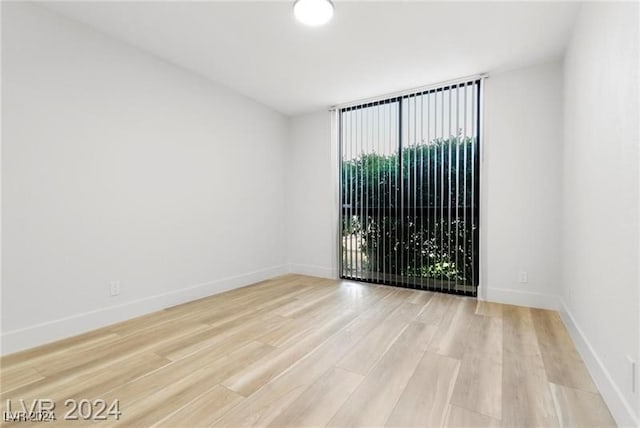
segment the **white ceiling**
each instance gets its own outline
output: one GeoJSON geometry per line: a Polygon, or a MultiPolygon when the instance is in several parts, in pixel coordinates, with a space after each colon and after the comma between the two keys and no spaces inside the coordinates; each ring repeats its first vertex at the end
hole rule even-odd
{"type": "Polygon", "coordinates": [[[568,41],[579,4],[572,2],[336,2],[334,19],[324,27],[306,27],[294,20],[291,2],[102,2],[48,2],[43,6],[80,21],[176,64],[228,86],[285,114],[293,115],[325,108],[332,105],[474,74],[516,68],[560,57],[568,41]]]}

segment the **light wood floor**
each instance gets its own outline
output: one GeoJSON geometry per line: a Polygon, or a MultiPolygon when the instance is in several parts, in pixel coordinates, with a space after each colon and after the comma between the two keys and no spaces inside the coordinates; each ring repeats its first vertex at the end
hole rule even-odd
{"type": "MultiPolygon", "coordinates": [[[[553,426],[602,427],[615,424],[556,312],[479,302],[471,298],[294,275],[286,276],[179,306],[45,346],[1,358],[1,404],[8,400],[47,398],[56,400],[60,424],[66,398],[119,400],[122,414],[119,424],[129,426],[209,426],[232,427],[250,426],[430,426],[549,427],[553,426]]],[[[69,426],[80,426],[89,422],[67,421],[69,426]]],[[[108,426],[116,421],[93,423],[108,426]]]]}

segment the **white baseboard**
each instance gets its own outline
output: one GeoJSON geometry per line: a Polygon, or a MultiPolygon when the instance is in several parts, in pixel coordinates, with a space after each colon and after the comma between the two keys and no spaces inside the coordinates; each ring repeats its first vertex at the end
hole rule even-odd
{"type": "Polygon", "coordinates": [[[338,274],[336,270],[331,268],[324,267],[311,265],[301,264],[289,264],[289,272],[299,274],[332,279],[338,279],[338,274]]]}
{"type": "Polygon", "coordinates": [[[172,306],[248,285],[287,273],[289,266],[283,265],[268,268],[249,273],[207,282],[169,292],[140,299],[43,323],[7,332],[3,332],[0,341],[0,355],[4,355],[44,344],[79,334],[122,321],[167,308],[172,306]]]}
{"type": "Polygon", "coordinates": [[[633,410],[632,406],[626,401],[618,386],[615,383],[593,347],[581,329],[577,324],[573,316],[563,301],[559,311],[563,321],[569,333],[588,369],[599,391],[610,410],[618,426],[623,427],[640,427],[640,420],[633,410]]]}
{"type": "Polygon", "coordinates": [[[559,310],[559,300],[557,296],[546,294],[509,289],[491,288],[487,288],[484,293],[480,292],[479,296],[484,295],[481,299],[487,301],[514,305],[553,310],[559,310]]]}

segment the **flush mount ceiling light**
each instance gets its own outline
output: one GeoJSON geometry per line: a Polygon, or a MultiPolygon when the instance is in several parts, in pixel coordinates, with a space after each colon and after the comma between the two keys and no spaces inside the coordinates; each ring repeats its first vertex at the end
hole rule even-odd
{"type": "Polygon", "coordinates": [[[332,18],[334,9],[333,3],[329,0],[296,0],[293,7],[294,9],[294,14],[299,21],[306,25],[313,26],[317,26],[325,24],[332,18]]]}

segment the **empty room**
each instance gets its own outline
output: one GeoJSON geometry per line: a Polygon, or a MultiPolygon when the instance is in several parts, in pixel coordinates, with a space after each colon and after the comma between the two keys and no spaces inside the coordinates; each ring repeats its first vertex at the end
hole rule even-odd
{"type": "Polygon", "coordinates": [[[0,402],[2,426],[249,427],[640,427],[640,3],[633,1],[391,1],[291,0],[266,1],[5,1],[1,1],[1,179],[0,402]]]}

